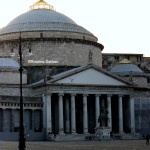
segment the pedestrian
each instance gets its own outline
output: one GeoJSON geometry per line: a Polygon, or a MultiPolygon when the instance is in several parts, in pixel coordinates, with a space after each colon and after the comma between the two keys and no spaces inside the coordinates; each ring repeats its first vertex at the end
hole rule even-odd
{"type": "Polygon", "coordinates": [[[149,139],[150,137],[147,133],[146,138],[146,145],[149,145],[149,139]]]}

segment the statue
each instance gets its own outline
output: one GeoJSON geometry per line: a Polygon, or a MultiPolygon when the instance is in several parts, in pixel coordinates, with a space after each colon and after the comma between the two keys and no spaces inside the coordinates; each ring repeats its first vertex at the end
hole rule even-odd
{"type": "Polygon", "coordinates": [[[101,110],[98,120],[98,122],[99,122],[101,127],[105,127],[106,126],[109,119],[108,116],[108,112],[106,108],[105,109],[104,105],[103,103],[100,110],[101,110]]]}
{"type": "Polygon", "coordinates": [[[91,65],[93,57],[93,53],[90,49],[89,54],[89,62],[91,65]]]}
{"type": "Polygon", "coordinates": [[[102,100],[102,104],[100,109],[100,111],[101,109],[100,114],[98,119],[99,127],[96,127],[95,130],[95,135],[96,139],[100,140],[104,139],[103,140],[105,139],[106,140],[110,139],[110,132],[111,130],[109,126],[108,128],[108,119],[109,121],[108,114],[109,112],[108,111],[105,107],[104,102],[104,100],[102,100]]]}

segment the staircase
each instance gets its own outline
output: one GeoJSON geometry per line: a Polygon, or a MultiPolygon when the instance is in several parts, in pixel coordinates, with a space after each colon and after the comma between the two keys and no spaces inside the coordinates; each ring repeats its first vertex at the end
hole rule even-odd
{"type": "Polygon", "coordinates": [[[114,134],[113,137],[114,140],[137,140],[142,138],[141,135],[137,134],[128,133],[128,134],[123,133],[121,134],[114,134]]]}
{"type": "MultiPolygon", "coordinates": [[[[82,134],[57,134],[55,138],[55,139],[52,140],[53,141],[83,141],[87,140],[86,137],[88,135],[82,134]]],[[[138,134],[134,134],[128,133],[130,134],[123,133],[121,134],[117,133],[119,134],[114,134],[113,136],[113,140],[137,140],[143,138],[138,134]]],[[[107,139],[102,139],[105,140],[109,140],[107,139]]],[[[112,138],[108,139],[111,140],[111,139],[112,138]]],[[[94,140],[96,139],[91,139],[94,140]]],[[[50,140],[51,142],[51,138],[50,140]]]]}

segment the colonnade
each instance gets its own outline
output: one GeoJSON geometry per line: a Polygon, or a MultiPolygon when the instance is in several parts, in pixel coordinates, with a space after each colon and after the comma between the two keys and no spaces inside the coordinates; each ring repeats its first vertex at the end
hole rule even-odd
{"type": "MultiPolygon", "coordinates": [[[[5,108],[1,108],[0,111],[0,132],[18,132],[19,130],[19,123],[20,125],[19,120],[20,118],[19,117],[20,113],[19,115],[19,109],[5,108]]],[[[32,132],[38,131],[36,132],[41,131],[42,131],[42,126],[41,122],[42,118],[40,117],[42,113],[42,111],[37,109],[38,110],[34,109],[25,109],[24,112],[24,124],[25,130],[30,131],[34,131],[32,132]]]]}
{"type": "MultiPolygon", "coordinates": [[[[72,93],[70,94],[70,98],[64,99],[64,93],[58,93],[58,118],[58,126],[59,130],[58,133],[61,134],[68,133],[72,134],[76,134],[77,133],[76,122],[76,98],[77,94],[76,93],[72,93]],[[65,99],[65,106],[62,105],[64,104],[63,102],[65,99]],[[65,113],[64,115],[64,110],[62,109],[65,109],[65,113]],[[69,113],[70,111],[70,115],[69,117],[69,113]],[[64,118],[65,115],[65,120],[64,118]]],[[[43,125],[46,131],[46,133],[52,133],[52,113],[53,113],[51,108],[55,106],[52,106],[51,104],[52,98],[52,94],[47,94],[49,95],[43,95],[43,125]]],[[[82,110],[83,114],[82,113],[83,120],[82,125],[83,123],[83,134],[85,134],[89,132],[88,125],[88,96],[90,96],[86,93],[87,94],[82,94],[82,100],[83,106],[82,110]]],[[[123,95],[118,95],[118,119],[119,133],[123,133],[124,132],[123,127],[123,122],[124,118],[123,113],[123,95]]],[[[102,95],[100,94],[95,94],[95,109],[94,107],[95,112],[93,117],[95,117],[95,127],[99,127],[100,125],[98,121],[98,119],[100,115],[101,109],[100,111],[101,107],[102,95]]],[[[108,119],[107,128],[108,126],[111,130],[112,132],[112,102],[113,104],[112,96],[114,95],[109,94],[105,94],[107,107],[108,115],[109,121],[108,119]]],[[[135,130],[134,107],[134,98],[135,97],[129,96],[129,109],[130,117],[129,115],[130,122],[131,132],[134,132],[135,130]]]]}

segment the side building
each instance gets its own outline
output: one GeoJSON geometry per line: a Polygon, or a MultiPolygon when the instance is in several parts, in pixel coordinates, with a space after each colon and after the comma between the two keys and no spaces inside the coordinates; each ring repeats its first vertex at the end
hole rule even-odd
{"type": "Polygon", "coordinates": [[[111,70],[114,66],[118,65],[121,60],[126,59],[127,59],[133,63],[140,67],[140,66],[144,61],[144,59],[143,54],[139,54],[125,53],[102,53],[102,66],[104,69],[111,70]]]}
{"type": "Polygon", "coordinates": [[[150,86],[150,74],[143,71],[136,65],[132,63],[128,60],[127,59],[123,59],[123,60],[119,62],[119,64],[112,68],[111,71],[114,75],[115,74],[125,80],[128,81],[134,85],[134,97],[135,103],[134,107],[135,111],[135,131],[140,134],[145,135],[150,132],[149,123],[150,125],[150,119],[149,115],[150,111],[150,90],[149,92],[150,86]]]}

